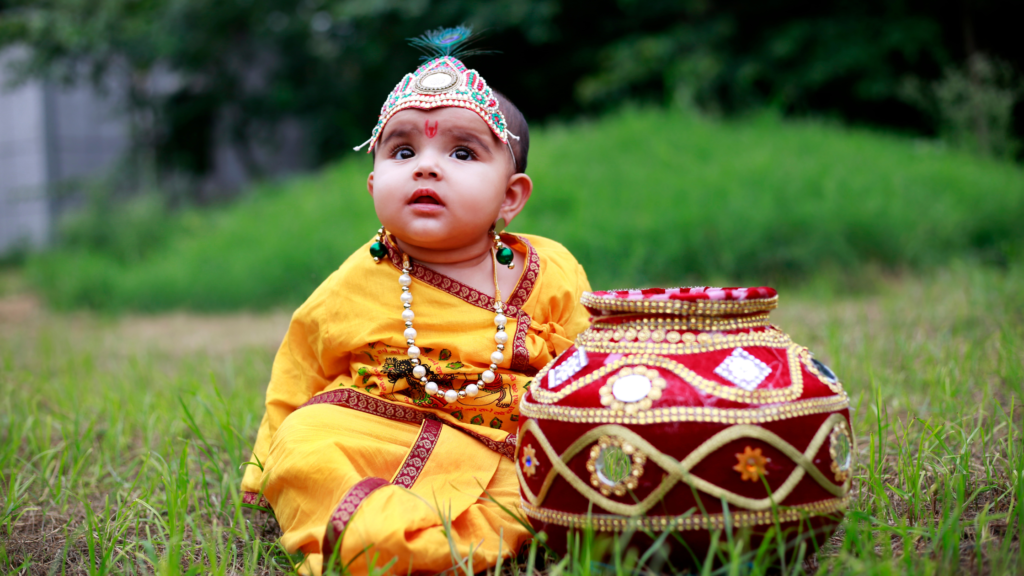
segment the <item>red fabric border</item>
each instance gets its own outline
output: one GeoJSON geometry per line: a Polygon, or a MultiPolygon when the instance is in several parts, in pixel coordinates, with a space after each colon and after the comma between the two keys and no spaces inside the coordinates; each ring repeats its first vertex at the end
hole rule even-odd
{"type": "MultiPolygon", "coordinates": [[[[511,370],[522,371],[529,368],[529,354],[526,344],[526,332],[531,319],[521,308],[529,298],[540,274],[540,259],[538,253],[526,239],[515,235],[506,234],[503,239],[510,237],[526,247],[527,257],[526,268],[521,275],[512,296],[507,300],[505,315],[517,318],[517,328],[513,343],[511,370]]],[[[414,261],[411,275],[429,285],[450,294],[478,307],[494,311],[495,299],[448,276],[430,269],[414,261]]],[[[384,241],[388,248],[390,261],[398,270],[402,270],[402,259],[400,251],[391,241],[389,236],[385,236],[384,241]]]]}
{"type": "Polygon", "coordinates": [[[389,484],[389,482],[379,477],[368,477],[356,483],[342,498],[329,520],[322,544],[322,551],[324,555],[324,565],[326,565],[348,523],[362,502],[373,492],[380,488],[389,484]]]}
{"type": "Polygon", "coordinates": [[[515,462],[516,434],[509,434],[503,442],[497,442],[487,437],[471,431],[459,428],[455,428],[473,437],[482,443],[489,449],[515,462]]]}
{"type": "Polygon", "coordinates": [[[242,494],[242,501],[244,504],[248,504],[267,508],[271,508],[268,500],[261,494],[257,492],[243,491],[242,494]]]}
{"type": "Polygon", "coordinates": [[[520,309],[517,316],[517,325],[515,334],[513,340],[513,354],[510,368],[514,371],[523,373],[536,372],[529,364],[529,352],[526,346],[526,341],[527,331],[531,321],[531,317],[520,309]]]}
{"type": "Polygon", "coordinates": [[[351,389],[339,388],[315,396],[298,408],[321,404],[330,404],[355,410],[392,420],[416,423],[420,423],[427,418],[427,414],[413,408],[388,402],[351,389]]]}
{"type": "MultiPolygon", "coordinates": [[[[413,408],[391,403],[353,389],[339,388],[315,396],[298,408],[320,404],[329,404],[341,407],[348,408],[392,420],[416,423],[421,423],[425,420],[432,420],[441,423],[435,415],[423,412],[413,408]]],[[[452,427],[473,437],[490,449],[514,461],[514,454],[516,442],[516,434],[509,434],[503,442],[499,442],[470,430],[454,426],[452,427]]]]}
{"type": "Polygon", "coordinates": [[[425,419],[422,424],[420,433],[392,483],[398,486],[411,489],[416,480],[422,471],[438,442],[443,425],[437,421],[425,419]]]}

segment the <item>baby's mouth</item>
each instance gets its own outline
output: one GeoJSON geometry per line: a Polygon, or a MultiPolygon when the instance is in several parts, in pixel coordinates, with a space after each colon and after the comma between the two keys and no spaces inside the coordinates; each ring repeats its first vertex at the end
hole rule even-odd
{"type": "Polygon", "coordinates": [[[436,192],[430,188],[421,188],[414,191],[410,204],[444,206],[444,203],[436,192]]]}

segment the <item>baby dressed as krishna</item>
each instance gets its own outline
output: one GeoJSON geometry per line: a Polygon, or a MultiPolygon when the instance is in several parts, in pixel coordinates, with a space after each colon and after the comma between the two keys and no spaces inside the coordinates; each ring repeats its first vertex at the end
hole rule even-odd
{"type": "Polygon", "coordinates": [[[285,549],[305,553],[302,572],[320,574],[330,562],[360,573],[390,565],[394,573],[437,573],[453,567],[451,544],[480,571],[515,553],[530,535],[503,507],[518,512],[520,502],[514,460],[519,401],[534,374],[570,345],[590,320],[579,298],[590,287],[583,269],[562,245],[541,237],[503,232],[529,200],[533,185],[527,174],[528,133],[525,119],[515,106],[456,58],[470,33],[462,27],[429,32],[412,44],[434,51],[433,58],[405,77],[388,96],[368,144],[375,161],[367,183],[381,226],[376,237],[349,257],[294,314],[274,363],[252,461],[262,465],[247,467],[242,484],[245,502],[270,504],[280,525],[285,549]]]}

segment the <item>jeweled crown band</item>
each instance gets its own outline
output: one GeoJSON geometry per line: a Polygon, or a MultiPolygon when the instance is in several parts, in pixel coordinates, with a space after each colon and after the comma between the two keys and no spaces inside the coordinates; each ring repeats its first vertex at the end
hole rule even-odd
{"type": "Polygon", "coordinates": [[[425,110],[444,107],[461,107],[477,113],[502,143],[509,144],[509,137],[518,138],[507,130],[505,118],[499,107],[497,99],[481,75],[475,70],[467,69],[461,61],[451,56],[443,56],[429,61],[419,67],[415,72],[408,74],[398,83],[382,106],[378,121],[369,140],[354,149],[358,150],[369,144],[368,152],[372,152],[380,138],[387,122],[398,112],[410,108],[425,110]]]}

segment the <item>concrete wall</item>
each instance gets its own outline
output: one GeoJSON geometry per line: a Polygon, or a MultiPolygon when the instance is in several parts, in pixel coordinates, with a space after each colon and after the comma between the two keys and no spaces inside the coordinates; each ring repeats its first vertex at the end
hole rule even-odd
{"type": "Polygon", "coordinates": [[[47,86],[46,91],[50,146],[51,180],[57,182],[97,175],[103,171],[112,169],[125,150],[129,138],[128,121],[119,115],[117,93],[101,94],[86,86],[59,89],[47,86]]]}
{"type": "Polygon", "coordinates": [[[52,236],[56,209],[51,194],[57,184],[78,178],[96,176],[111,168],[123,152],[128,140],[127,122],[117,116],[117,103],[113,96],[100,94],[86,86],[58,87],[36,81],[10,89],[5,69],[11,60],[20,56],[15,50],[0,55],[0,254],[24,246],[37,248],[46,244],[52,236]]]}
{"type": "MultiPolygon", "coordinates": [[[[48,240],[51,228],[49,208],[45,193],[50,171],[47,161],[47,149],[44,88],[40,83],[34,82],[12,90],[6,90],[2,72],[0,72],[0,255],[20,245],[41,246],[48,240]]],[[[6,58],[0,57],[0,71],[6,58]]]]}
{"type": "MultiPolygon", "coordinates": [[[[15,88],[5,88],[8,83],[7,64],[22,55],[15,49],[0,54],[0,256],[14,249],[43,247],[53,238],[55,223],[66,204],[62,199],[79,191],[74,184],[114,169],[130,142],[129,122],[120,113],[119,105],[122,92],[116,81],[102,94],[87,86],[62,87],[40,82],[31,82],[15,88]]],[[[253,154],[264,175],[278,175],[302,171],[310,167],[305,132],[297,121],[284,121],[254,140],[253,154]]],[[[229,193],[245,186],[251,179],[240,160],[238,149],[230,143],[224,121],[214,130],[213,171],[197,184],[204,194],[229,193]]],[[[156,79],[171,87],[175,85],[173,74],[165,72],[156,79]]]]}

